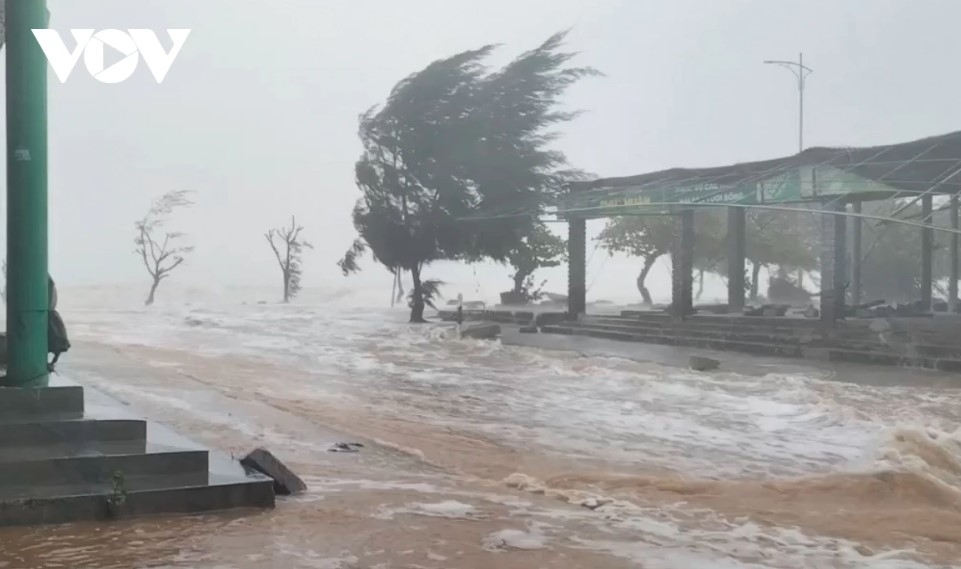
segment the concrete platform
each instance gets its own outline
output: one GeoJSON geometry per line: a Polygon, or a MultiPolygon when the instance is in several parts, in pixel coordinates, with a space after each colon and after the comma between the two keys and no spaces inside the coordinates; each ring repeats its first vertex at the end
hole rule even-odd
{"type": "Polygon", "coordinates": [[[541,333],[589,337],[618,341],[681,346],[722,351],[733,351],[766,356],[802,358],[816,360],[886,365],[961,373],[961,338],[956,333],[961,327],[961,317],[950,315],[914,318],[900,317],[881,319],[851,319],[838,322],[835,327],[826,328],[817,320],[789,317],[748,317],[740,315],[696,315],[679,321],[662,312],[625,310],[619,314],[598,314],[585,316],[576,322],[559,322],[541,326],[541,333]]]}
{"type": "Polygon", "coordinates": [[[206,449],[160,425],[142,420],[121,403],[55,375],[49,387],[36,389],[0,388],[0,526],[65,522],[167,513],[197,513],[239,508],[263,508],[274,506],[273,480],[259,474],[246,471],[237,461],[206,449]]]}

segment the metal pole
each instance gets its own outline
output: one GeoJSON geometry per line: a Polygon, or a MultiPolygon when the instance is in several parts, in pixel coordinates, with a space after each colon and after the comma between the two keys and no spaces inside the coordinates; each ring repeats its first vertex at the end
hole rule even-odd
{"type": "Polygon", "coordinates": [[[766,64],[775,64],[786,68],[794,74],[797,80],[799,95],[799,131],[798,135],[799,145],[799,153],[804,150],[804,142],[803,138],[804,128],[804,93],[807,77],[814,71],[803,64],[803,53],[799,53],[799,60],[796,62],[792,61],[770,60],[763,61],[766,64]]]}
{"type": "Polygon", "coordinates": [[[803,138],[804,126],[804,77],[803,72],[804,68],[803,61],[803,53],[799,53],[799,58],[799,152],[803,152],[804,148],[803,138]]]}
{"type": "Polygon", "coordinates": [[[7,195],[7,343],[8,363],[5,381],[7,385],[45,385],[48,377],[47,358],[48,294],[47,203],[47,61],[31,30],[47,28],[46,0],[5,0],[6,43],[7,195]]]}
{"type": "MultiPolygon", "coordinates": [[[[934,231],[929,227],[922,228],[921,273],[921,301],[924,311],[932,311],[933,273],[934,231]]],[[[922,220],[926,223],[930,224],[933,213],[933,196],[929,194],[922,197],[922,220]]]]}
{"type": "MultiPolygon", "coordinates": [[[[956,232],[950,235],[949,250],[950,259],[949,260],[949,296],[948,300],[949,306],[949,310],[952,314],[957,311],[958,305],[959,253],[959,234],[956,232]]],[[[950,200],[950,218],[951,228],[957,232],[959,228],[959,196],[956,194],[951,196],[950,200]]]]}
{"type": "MultiPolygon", "coordinates": [[[[862,220],[859,216],[851,218],[852,226],[851,275],[851,302],[853,306],[859,306],[862,302],[862,284],[861,280],[862,246],[862,220]]],[[[862,213],[862,202],[858,201],[852,204],[853,211],[857,214],[862,213]]]]}

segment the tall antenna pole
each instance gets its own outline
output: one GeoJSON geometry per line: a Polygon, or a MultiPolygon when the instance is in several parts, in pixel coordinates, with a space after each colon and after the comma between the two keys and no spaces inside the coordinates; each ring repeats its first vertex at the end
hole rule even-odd
{"type": "Polygon", "coordinates": [[[798,153],[804,151],[804,93],[807,77],[814,71],[810,68],[805,66],[803,60],[803,53],[800,53],[798,61],[766,60],[765,64],[779,65],[791,71],[796,76],[799,95],[799,128],[798,132],[799,148],[798,153]]]}

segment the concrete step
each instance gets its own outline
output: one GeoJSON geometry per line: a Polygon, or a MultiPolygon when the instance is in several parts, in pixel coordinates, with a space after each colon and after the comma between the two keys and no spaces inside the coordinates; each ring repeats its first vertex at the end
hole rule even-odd
{"type": "Polygon", "coordinates": [[[16,422],[25,422],[41,418],[57,418],[66,419],[82,417],[84,412],[84,400],[82,386],[57,386],[40,389],[32,388],[0,388],[0,424],[6,424],[16,422]]]}
{"type": "Polygon", "coordinates": [[[823,337],[830,341],[869,343],[880,345],[900,343],[932,347],[931,356],[944,356],[961,353],[961,338],[940,331],[896,328],[884,331],[872,330],[869,324],[845,322],[836,329],[827,331],[805,326],[793,327],[790,320],[770,321],[750,323],[723,322],[716,318],[702,319],[695,317],[682,322],[673,321],[667,318],[646,320],[619,317],[597,316],[589,316],[581,321],[586,324],[597,324],[630,326],[641,329],[676,330],[709,330],[733,334],[746,333],[770,335],[775,334],[785,337],[794,337],[804,339],[823,337]]]}
{"type": "Polygon", "coordinates": [[[615,331],[627,331],[645,334],[655,333],[666,335],[722,339],[726,338],[737,341],[794,344],[801,344],[812,347],[835,347],[842,345],[854,350],[887,352],[894,348],[904,347],[918,357],[957,359],[961,359],[961,346],[947,343],[942,337],[940,344],[927,337],[911,337],[899,332],[882,335],[876,332],[856,334],[849,331],[845,333],[841,330],[834,334],[822,334],[812,330],[803,330],[786,333],[779,329],[768,329],[749,327],[722,327],[715,325],[705,325],[701,323],[675,324],[660,323],[656,326],[622,320],[590,317],[575,325],[615,331]]]}
{"type": "Polygon", "coordinates": [[[640,325],[602,323],[591,320],[577,323],[570,326],[610,331],[653,335],[674,336],[720,340],[728,339],[734,341],[773,343],[798,345],[804,341],[810,341],[812,338],[767,333],[752,331],[709,329],[694,326],[688,327],[679,326],[673,327],[652,328],[640,325]]]}
{"type": "Polygon", "coordinates": [[[695,347],[723,351],[737,351],[759,355],[764,355],[786,357],[803,357],[803,351],[800,346],[785,344],[778,344],[767,342],[750,342],[734,340],[725,340],[656,334],[603,330],[587,327],[565,326],[546,326],[542,328],[542,333],[549,333],[584,336],[621,341],[695,347]]]}
{"type": "Polygon", "coordinates": [[[956,373],[961,371],[961,358],[934,358],[914,356],[887,352],[842,349],[844,350],[830,350],[827,357],[832,361],[908,367],[942,371],[956,373]]]}
{"type": "Polygon", "coordinates": [[[209,465],[207,451],[151,447],[147,452],[116,455],[56,457],[0,463],[0,500],[13,495],[18,496],[19,487],[31,487],[35,497],[62,495],[63,487],[104,487],[109,489],[116,473],[122,475],[130,489],[159,488],[189,484],[202,484],[207,482],[209,465]]]}
{"type": "Polygon", "coordinates": [[[211,455],[207,450],[159,425],[151,424],[148,437],[148,422],[132,416],[121,404],[95,392],[90,405],[92,417],[84,417],[84,389],[61,378],[52,378],[50,387],[35,389],[0,388],[0,526],[66,522],[152,514],[208,512],[240,507],[272,507],[274,503],[273,480],[262,475],[248,472],[236,461],[219,454],[211,455]]]}
{"type": "Polygon", "coordinates": [[[34,461],[62,458],[116,456],[132,454],[145,453],[148,445],[145,440],[105,442],[95,445],[85,445],[79,446],[71,444],[60,444],[41,446],[25,446],[7,447],[0,450],[0,463],[34,461]]]}
{"type": "Polygon", "coordinates": [[[747,331],[761,333],[776,333],[786,335],[809,335],[813,333],[817,333],[817,329],[809,326],[796,326],[792,324],[793,320],[780,320],[776,322],[760,322],[756,321],[741,322],[720,318],[703,318],[693,317],[683,321],[677,321],[669,318],[647,319],[639,319],[619,317],[607,317],[589,316],[581,321],[586,322],[597,322],[615,324],[632,325],[641,327],[671,329],[676,328],[713,330],[734,332],[739,331],[747,331]]]}
{"type": "Polygon", "coordinates": [[[10,449],[30,447],[62,447],[78,453],[97,452],[117,443],[142,443],[146,441],[146,422],[141,420],[113,419],[98,420],[86,419],[76,420],[45,420],[7,424],[0,427],[0,458],[10,449]]]}
{"type": "Polygon", "coordinates": [[[159,514],[185,514],[213,512],[237,508],[272,508],[274,504],[273,480],[265,477],[256,477],[242,480],[234,476],[219,477],[212,475],[204,484],[187,484],[159,489],[122,490],[117,488],[106,490],[85,491],[81,487],[70,493],[54,497],[24,497],[0,501],[0,526],[10,526],[67,523],[89,520],[108,519],[159,514]]]}
{"type": "Polygon", "coordinates": [[[927,357],[920,355],[906,355],[891,351],[888,347],[879,345],[861,346],[852,345],[841,349],[832,349],[831,345],[807,345],[698,337],[694,337],[681,334],[667,334],[657,331],[644,332],[639,330],[621,331],[597,328],[581,324],[570,324],[558,326],[546,326],[541,329],[542,333],[551,333],[567,335],[578,335],[620,341],[685,346],[722,351],[734,351],[751,354],[784,357],[815,357],[832,361],[913,367],[961,373],[961,357],[927,357]]]}

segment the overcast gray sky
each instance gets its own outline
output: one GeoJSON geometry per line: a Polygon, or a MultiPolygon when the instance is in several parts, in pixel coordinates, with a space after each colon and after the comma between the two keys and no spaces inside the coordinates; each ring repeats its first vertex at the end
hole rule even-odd
{"type": "MultiPolygon", "coordinates": [[[[193,32],[162,86],[143,67],[125,84],[105,85],[90,78],[81,64],[65,86],[50,75],[51,261],[54,275],[66,285],[137,282],[146,276],[132,252],[133,222],[159,193],[178,188],[195,189],[197,205],[177,223],[191,234],[198,250],[176,278],[191,282],[265,284],[279,279],[262,232],[296,214],[317,248],[307,258],[305,281],[316,286],[341,278],[334,264],[354,237],[349,214],[358,193],[353,182],[353,164],[360,150],[356,134],[357,114],[383,100],[395,82],[433,60],[488,43],[502,43],[502,59],[534,46],[556,31],[571,28],[570,47],[581,53],[579,63],[597,66],[607,77],[587,80],[570,92],[569,103],[588,112],[568,127],[560,145],[574,165],[604,176],[633,174],[676,166],[704,166],[785,155],[796,151],[796,90],[788,71],[760,64],[763,59],[793,59],[801,50],[815,73],[809,80],[806,137],[809,145],[858,145],[888,143],[961,129],[961,50],[956,39],[961,3],[954,0],[387,0],[50,0],[52,27],[66,34],[70,28],[192,28],[193,32]]],[[[367,277],[389,281],[377,268],[367,277]]]]}

